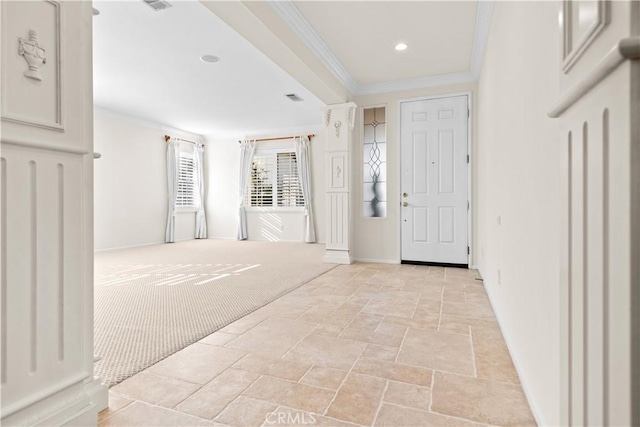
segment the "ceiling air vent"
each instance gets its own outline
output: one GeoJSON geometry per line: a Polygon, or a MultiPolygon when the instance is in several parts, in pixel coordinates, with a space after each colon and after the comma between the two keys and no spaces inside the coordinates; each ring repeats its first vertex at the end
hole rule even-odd
{"type": "Polygon", "coordinates": [[[149,6],[156,11],[158,11],[166,9],[171,7],[173,6],[169,3],[163,0],[143,0],[143,2],[147,4],[149,6]]]}
{"type": "Polygon", "coordinates": [[[291,94],[286,94],[285,96],[290,99],[290,100],[294,102],[299,102],[304,100],[297,95],[293,93],[291,94]]]}

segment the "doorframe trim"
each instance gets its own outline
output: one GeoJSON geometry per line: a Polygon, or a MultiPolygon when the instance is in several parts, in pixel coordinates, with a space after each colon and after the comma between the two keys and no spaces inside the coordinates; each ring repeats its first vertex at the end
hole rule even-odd
{"type": "MultiPolygon", "coordinates": [[[[469,250],[467,257],[467,263],[469,268],[473,268],[474,253],[473,248],[473,219],[474,215],[473,183],[472,178],[474,154],[472,149],[473,121],[474,114],[473,107],[473,90],[464,91],[400,99],[398,100],[397,117],[397,149],[398,163],[399,167],[397,173],[398,183],[397,188],[399,196],[402,192],[402,160],[401,155],[402,133],[402,104],[404,103],[462,96],[467,96],[467,105],[469,113],[467,120],[467,152],[469,157],[469,161],[467,165],[467,196],[469,203],[469,208],[467,214],[467,239],[469,250]]],[[[399,238],[398,253],[398,260],[402,264],[402,216],[400,211],[398,218],[398,234],[399,238]]]]}

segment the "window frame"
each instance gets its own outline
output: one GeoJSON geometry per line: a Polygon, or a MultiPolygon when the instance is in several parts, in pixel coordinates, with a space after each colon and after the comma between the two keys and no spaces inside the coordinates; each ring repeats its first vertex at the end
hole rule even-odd
{"type": "MultiPolygon", "coordinates": [[[[253,206],[245,203],[245,210],[248,212],[277,212],[281,213],[286,212],[304,212],[305,205],[292,207],[292,206],[277,206],[278,198],[278,164],[277,160],[278,154],[285,153],[293,153],[296,157],[296,162],[298,161],[294,147],[278,146],[279,147],[257,148],[256,149],[253,156],[267,156],[272,157],[271,161],[274,166],[275,171],[270,178],[273,190],[272,197],[272,202],[276,205],[264,206],[253,206]]],[[[300,183],[300,189],[303,200],[302,189],[299,172],[296,169],[297,177],[300,183]]],[[[249,196],[252,183],[251,176],[248,183],[249,188],[247,194],[249,196]]]]}

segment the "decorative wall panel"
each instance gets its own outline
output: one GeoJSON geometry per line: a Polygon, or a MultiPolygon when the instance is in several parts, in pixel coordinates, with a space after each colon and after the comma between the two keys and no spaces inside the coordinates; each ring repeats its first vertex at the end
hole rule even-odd
{"type": "Polygon", "coordinates": [[[562,118],[563,138],[562,146],[563,196],[562,252],[563,290],[562,306],[566,335],[563,340],[563,385],[566,404],[565,422],[573,426],[632,425],[632,401],[631,367],[635,363],[631,345],[633,310],[629,303],[635,291],[633,278],[636,262],[630,262],[632,241],[639,238],[634,227],[630,198],[633,191],[631,157],[640,150],[633,138],[630,103],[630,94],[628,90],[629,64],[624,64],[573,106],[562,118]]]}
{"type": "Polygon", "coordinates": [[[327,249],[336,250],[349,250],[349,197],[348,193],[328,193],[326,203],[327,215],[332,217],[333,221],[331,221],[330,227],[327,231],[327,238],[326,245],[327,249]]]}
{"type": "Polygon", "coordinates": [[[558,119],[562,133],[561,160],[562,183],[561,262],[561,334],[562,352],[561,359],[562,423],[571,426],[640,425],[640,345],[640,289],[640,154],[640,93],[637,89],[640,82],[640,37],[636,23],[640,8],[638,2],[595,0],[587,1],[567,0],[562,3],[560,19],[564,61],[559,71],[562,94],[548,115],[558,119]]]}
{"type": "Polygon", "coordinates": [[[12,248],[2,258],[4,304],[7,308],[3,312],[7,325],[3,326],[3,351],[7,352],[3,362],[3,410],[6,414],[30,398],[33,388],[42,382],[71,383],[78,380],[77,366],[82,365],[81,353],[71,350],[82,346],[82,326],[72,314],[74,309],[80,309],[82,302],[82,286],[78,261],[82,256],[82,235],[74,224],[80,223],[83,213],[80,187],[82,180],[82,157],[77,155],[48,153],[35,150],[24,151],[5,145],[2,152],[2,170],[3,182],[26,182],[26,192],[18,186],[2,186],[3,220],[2,247],[12,248]],[[22,328],[10,327],[23,324],[22,328]],[[5,228],[8,222],[12,228],[5,228]]]}
{"type": "Polygon", "coordinates": [[[566,74],[587,49],[590,44],[606,26],[609,22],[609,11],[608,0],[564,0],[561,15],[563,32],[562,36],[563,44],[563,70],[566,74]]]}
{"type": "Polygon", "coordinates": [[[329,181],[327,187],[328,191],[348,191],[348,181],[349,173],[348,169],[349,165],[348,157],[347,153],[339,153],[333,152],[327,154],[327,163],[329,166],[332,174],[328,175],[329,181]]]}
{"type": "Polygon", "coordinates": [[[324,261],[332,263],[348,264],[352,262],[350,251],[350,210],[349,187],[350,178],[349,154],[354,123],[356,106],[352,103],[329,105],[325,112],[324,122],[326,129],[326,173],[327,179],[326,202],[326,250],[324,261]]]}
{"type": "Polygon", "coordinates": [[[61,45],[61,8],[59,3],[54,1],[33,1],[29,2],[2,2],[3,16],[22,14],[26,19],[22,20],[2,19],[2,63],[3,67],[2,92],[2,119],[55,130],[64,130],[62,107],[63,103],[61,45]]]}

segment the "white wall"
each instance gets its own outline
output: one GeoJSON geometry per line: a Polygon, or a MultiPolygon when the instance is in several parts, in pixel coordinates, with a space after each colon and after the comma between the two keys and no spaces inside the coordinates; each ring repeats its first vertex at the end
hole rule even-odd
{"type": "Polygon", "coordinates": [[[205,153],[205,160],[208,166],[207,174],[209,184],[205,198],[209,238],[235,239],[237,235],[239,198],[239,171],[240,153],[238,140],[217,140],[207,139],[205,153]]]}
{"type": "Polygon", "coordinates": [[[558,25],[559,2],[495,2],[491,28],[479,85],[478,124],[478,225],[479,267],[504,335],[518,369],[525,392],[541,425],[560,425],[560,418],[559,255],[560,139],[557,121],[547,118],[546,113],[558,98],[560,45],[558,25]]]}
{"type": "MultiPolygon", "coordinates": [[[[166,144],[163,135],[168,134],[196,141],[200,136],[180,131],[159,125],[133,119],[97,107],[94,112],[94,150],[103,156],[94,162],[95,250],[101,250],[160,243],[164,242],[167,209],[166,170],[166,144]]],[[[177,214],[176,223],[176,240],[185,240],[194,238],[195,222],[195,215],[192,211],[177,214]]],[[[191,144],[183,144],[185,149],[191,149],[191,144]]]]}
{"type": "MultiPolygon", "coordinates": [[[[473,83],[462,84],[356,97],[354,101],[358,106],[354,130],[351,161],[352,171],[351,193],[353,234],[353,258],[360,260],[391,262],[400,262],[400,214],[399,119],[399,104],[401,100],[445,94],[452,94],[471,91],[472,101],[472,123],[471,127],[472,145],[471,176],[476,177],[476,142],[477,116],[475,112],[477,104],[477,85],[473,83]],[[361,117],[363,108],[386,105],[387,153],[387,218],[363,218],[362,184],[363,166],[362,136],[361,131],[362,126],[361,117]]],[[[472,238],[472,255],[477,254],[476,238],[472,238]]],[[[476,214],[472,219],[472,226],[475,235],[476,214]]],[[[473,192],[476,192],[476,180],[472,178],[473,192]]],[[[476,212],[476,201],[474,200],[472,212],[476,212]]],[[[475,264],[477,257],[473,255],[471,265],[475,264]]]]}
{"type": "MultiPolygon", "coordinates": [[[[236,239],[237,235],[238,219],[239,170],[240,154],[238,139],[233,140],[210,140],[205,151],[208,165],[209,181],[207,196],[207,215],[210,238],[236,239]]],[[[247,214],[249,240],[296,241],[303,241],[303,212],[279,209],[249,210],[247,214]]],[[[324,151],[325,139],[323,131],[309,130],[316,135],[311,142],[313,202],[316,224],[316,236],[319,244],[325,242],[325,155],[324,151]]],[[[277,135],[286,135],[292,132],[282,131],[277,135]]],[[[269,145],[269,141],[259,143],[269,145]]],[[[295,134],[307,134],[299,131],[295,134]]]]}

